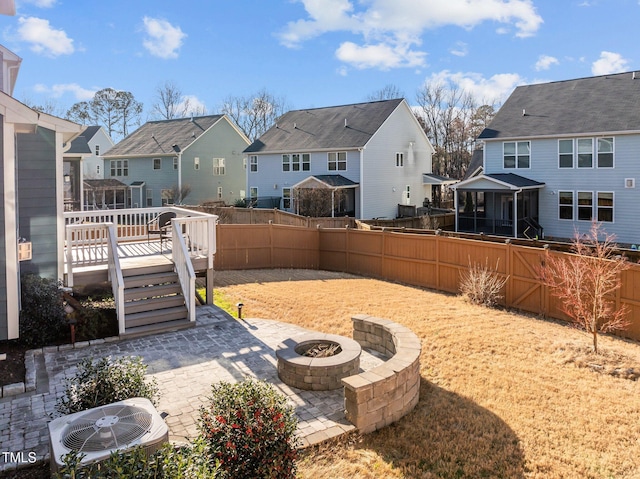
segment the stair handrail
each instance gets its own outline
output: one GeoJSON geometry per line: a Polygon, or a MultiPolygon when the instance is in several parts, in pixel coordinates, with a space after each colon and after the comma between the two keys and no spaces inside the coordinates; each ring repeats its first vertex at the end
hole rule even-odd
{"type": "Polygon", "coordinates": [[[111,283],[117,315],[119,334],[125,334],[124,287],[124,280],[118,254],[117,243],[117,237],[116,228],[113,223],[105,223],[108,231],[107,238],[108,264],[108,276],[111,283]]]}
{"type": "Polygon", "coordinates": [[[195,272],[191,260],[188,248],[182,233],[182,229],[180,225],[180,220],[175,218],[171,220],[172,222],[172,256],[175,268],[179,279],[188,313],[188,318],[190,322],[195,322],[196,317],[195,310],[195,272]]]}

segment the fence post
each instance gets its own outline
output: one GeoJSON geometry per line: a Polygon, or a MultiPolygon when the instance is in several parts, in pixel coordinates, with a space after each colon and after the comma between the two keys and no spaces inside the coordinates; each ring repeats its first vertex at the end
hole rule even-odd
{"type": "Polygon", "coordinates": [[[344,229],[346,229],[345,244],[346,245],[345,250],[346,257],[345,258],[346,272],[351,272],[350,264],[350,247],[349,234],[349,230],[348,226],[344,229]]]}
{"type": "Polygon", "coordinates": [[[512,246],[511,241],[508,237],[505,241],[505,247],[506,251],[505,258],[505,271],[506,275],[505,294],[505,306],[510,307],[512,303],[512,289],[513,291],[512,285],[513,277],[512,264],[513,264],[511,256],[512,252],[512,246]]]}
{"type": "Polygon", "coordinates": [[[435,255],[436,261],[435,259],[436,277],[436,290],[441,291],[440,272],[440,250],[441,234],[441,230],[439,229],[435,231],[435,255]]]}
{"type": "Polygon", "coordinates": [[[269,236],[270,252],[269,263],[271,268],[274,268],[273,260],[274,256],[273,234],[273,220],[269,220],[268,224],[269,226],[269,236]]]}

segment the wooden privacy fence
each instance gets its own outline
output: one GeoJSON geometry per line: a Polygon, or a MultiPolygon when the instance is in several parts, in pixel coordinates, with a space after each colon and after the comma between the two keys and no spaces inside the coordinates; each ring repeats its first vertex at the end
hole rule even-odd
{"type": "MultiPolygon", "coordinates": [[[[542,248],[431,234],[419,234],[383,231],[370,231],[345,228],[340,229],[306,228],[270,224],[254,225],[232,225],[220,224],[218,228],[218,243],[215,265],[216,270],[272,268],[299,268],[338,271],[403,283],[450,293],[458,293],[461,274],[474,264],[488,265],[507,278],[504,290],[503,306],[559,319],[566,319],[557,300],[539,278],[539,272],[546,255],[565,255],[569,253],[549,251],[542,248]]],[[[626,305],[629,309],[631,325],[621,336],[640,340],[640,264],[631,264],[629,269],[623,273],[622,286],[615,298],[618,306],[626,305]]]]}

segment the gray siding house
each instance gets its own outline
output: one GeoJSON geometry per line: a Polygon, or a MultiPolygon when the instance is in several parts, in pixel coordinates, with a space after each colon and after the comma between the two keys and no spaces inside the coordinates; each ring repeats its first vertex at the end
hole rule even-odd
{"type": "Polygon", "coordinates": [[[426,178],[432,171],[433,148],[406,101],[402,99],[396,99],[348,105],[290,111],[282,116],[278,122],[244,151],[248,155],[247,184],[252,205],[277,208],[298,213],[308,212],[308,199],[302,193],[320,189],[327,191],[324,201],[331,203],[325,216],[353,216],[357,218],[393,218],[397,216],[399,204],[422,206],[425,198],[431,199],[432,177],[426,178]]]}
{"type": "Polygon", "coordinates": [[[455,185],[457,210],[457,230],[523,237],[540,237],[564,239],[587,233],[593,220],[603,223],[604,231],[615,236],[620,243],[640,244],[640,211],[635,203],[639,200],[640,159],[640,74],[631,72],[517,87],[479,138],[484,142],[482,172],[455,185]]]}
{"type": "Polygon", "coordinates": [[[222,201],[230,205],[243,197],[246,189],[245,165],[243,151],[249,144],[248,139],[226,115],[212,115],[197,117],[147,122],[104,154],[104,179],[118,181],[127,187],[122,193],[116,193],[114,207],[152,207],[176,203],[199,204],[209,201],[222,201]],[[180,192],[191,191],[181,199],[180,192]]]}
{"type": "MultiPolygon", "coordinates": [[[[0,194],[3,198],[0,202],[0,270],[0,340],[17,338],[19,333],[20,290],[20,276],[28,272],[53,279],[61,279],[63,275],[64,227],[63,176],[63,150],[82,129],[80,125],[33,110],[10,96],[17,73],[16,69],[9,69],[4,65],[3,72],[11,71],[11,81],[2,83],[6,91],[0,91],[0,138],[2,142],[0,149],[0,194]]],[[[14,63],[14,55],[3,55],[14,63]]]]}

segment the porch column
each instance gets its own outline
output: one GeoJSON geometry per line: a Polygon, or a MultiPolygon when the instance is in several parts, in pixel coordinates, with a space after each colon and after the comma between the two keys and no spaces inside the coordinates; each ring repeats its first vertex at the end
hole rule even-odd
{"type": "Polygon", "coordinates": [[[454,190],[454,200],[455,220],[455,231],[457,232],[459,231],[458,218],[459,211],[458,198],[458,190],[456,187],[454,190]]]}
{"type": "Polygon", "coordinates": [[[517,207],[517,201],[518,191],[514,191],[513,196],[513,219],[514,217],[513,226],[513,234],[514,238],[518,238],[517,230],[518,226],[517,207]]]}
{"type": "Polygon", "coordinates": [[[332,201],[331,209],[332,213],[331,216],[332,218],[335,217],[335,189],[332,189],[332,197],[331,195],[332,201]]]}

